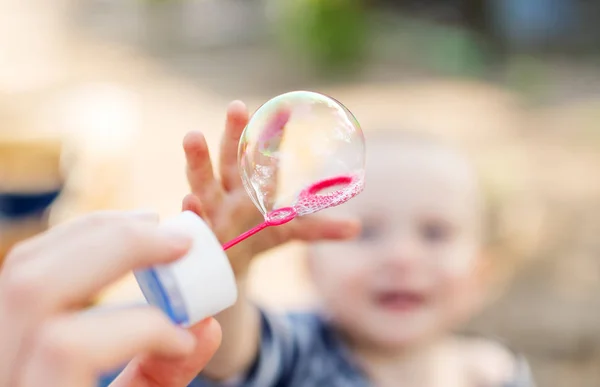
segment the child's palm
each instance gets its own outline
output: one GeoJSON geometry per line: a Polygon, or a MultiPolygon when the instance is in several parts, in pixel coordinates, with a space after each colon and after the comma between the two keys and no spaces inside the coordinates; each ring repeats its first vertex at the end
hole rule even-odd
{"type": "MultiPolygon", "coordinates": [[[[240,102],[233,102],[228,109],[225,133],[222,139],[220,157],[220,181],[215,178],[206,142],[202,134],[197,132],[189,133],[183,142],[187,160],[187,176],[193,193],[184,199],[183,209],[196,212],[209,223],[219,240],[224,243],[263,221],[263,217],[248,197],[241,180],[237,165],[237,153],[239,138],[248,121],[248,113],[246,107],[240,102]]],[[[285,225],[265,229],[261,233],[238,245],[231,248],[228,252],[234,270],[239,274],[245,272],[252,257],[262,252],[293,239],[308,240],[333,239],[344,239],[353,237],[358,232],[359,226],[354,220],[337,220],[315,216],[310,216],[297,219],[285,225]]]]}

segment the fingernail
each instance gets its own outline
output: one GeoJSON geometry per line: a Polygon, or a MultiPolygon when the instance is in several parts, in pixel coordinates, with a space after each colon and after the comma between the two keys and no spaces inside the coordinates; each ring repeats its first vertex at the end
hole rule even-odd
{"type": "Polygon", "coordinates": [[[360,230],[361,226],[360,222],[359,222],[355,220],[349,220],[347,221],[347,225],[348,226],[344,227],[344,234],[348,237],[352,237],[356,235],[360,230]]]}
{"type": "Polygon", "coordinates": [[[240,100],[235,100],[231,102],[230,102],[229,106],[230,110],[232,108],[236,108],[243,109],[245,108],[245,104],[240,100]]]}
{"type": "Polygon", "coordinates": [[[159,215],[155,212],[150,210],[138,209],[140,210],[135,210],[129,211],[129,215],[137,219],[144,221],[154,222],[158,222],[159,220],[159,215]]]}
{"type": "Polygon", "coordinates": [[[163,235],[167,238],[173,247],[177,248],[186,249],[190,247],[192,243],[192,237],[188,234],[186,232],[174,229],[168,228],[164,228],[162,231],[163,235]]]}
{"type": "Polygon", "coordinates": [[[196,343],[196,339],[194,335],[185,329],[181,328],[178,328],[178,341],[179,339],[181,345],[187,347],[191,349],[195,347],[196,343]]]}

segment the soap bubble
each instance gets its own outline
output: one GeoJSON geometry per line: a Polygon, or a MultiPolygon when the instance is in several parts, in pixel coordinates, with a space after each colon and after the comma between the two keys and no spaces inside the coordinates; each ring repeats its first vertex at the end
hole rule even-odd
{"type": "Polygon", "coordinates": [[[315,92],[297,91],[280,95],[272,99],[259,108],[250,120],[240,139],[238,159],[241,177],[247,191],[253,202],[271,224],[284,223],[297,215],[302,216],[344,203],[361,192],[364,186],[365,164],[365,142],[360,126],[350,111],[340,103],[332,98],[315,92]]]}

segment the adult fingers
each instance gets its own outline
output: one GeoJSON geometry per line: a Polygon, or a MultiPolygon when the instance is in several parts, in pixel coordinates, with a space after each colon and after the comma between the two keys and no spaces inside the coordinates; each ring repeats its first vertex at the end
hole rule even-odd
{"type": "Polygon", "coordinates": [[[155,355],[140,357],[131,362],[116,380],[111,387],[186,387],[206,365],[218,348],[221,342],[221,329],[216,320],[208,318],[188,330],[196,339],[197,345],[191,354],[182,358],[170,359],[155,355]]]}
{"type": "Polygon", "coordinates": [[[0,354],[0,385],[6,385],[22,354],[22,347],[30,332],[46,315],[58,310],[82,304],[105,285],[120,277],[133,268],[171,261],[183,255],[189,248],[190,238],[158,228],[155,222],[142,221],[123,213],[97,213],[60,226],[45,233],[30,243],[24,243],[10,253],[10,263],[0,274],[0,340],[2,347],[0,354]]]}
{"type": "Polygon", "coordinates": [[[189,184],[193,194],[199,197],[201,201],[205,204],[206,213],[211,217],[218,207],[223,194],[220,183],[215,179],[209,151],[204,135],[199,132],[190,132],[184,138],[183,145],[187,162],[187,168],[186,172],[189,184]]]}
{"type": "MultiPolygon", "coordinates": [[[[73,230],[70,223],[64,223],[53,227],[51,230],[37,235],[22,242],[15,246],[6,258],[3,264],[4,268],[10,267],[15,263],[20,263],[30,258],[37,257],[36,251],[40,251],[40,246],[46,239],[46,234],[51,234],[54,238],[69,237],[73,230]]],[[[140,221],[148,222],[152,224],[157,224],[159,220],[158,214],[152,211],[138,210],[133,211],[103,211],[102,214],[107,217],[125,217],[140,221]]]]}
{"type": "Polygon", "coordinates": [[[128,217],[101,213],[97,213],[72,222],[57,232],[48,232],[38,241],[35,250],[24,247],[14,254],[29,254],[37,257],[18,259],[22,262],[6,268],[0,280],[0,288],[2,292],[2,304],[16,313],[37,311],[45,313],[85,301],[103,287],[133,269],[172,261],[184,255],[191,246],[191,238],[174,230],[146,222],[138,221],[128,217]]]}
{"type": "Polygon", "coordinates": [[[193,353],[196,347],[195,336],[183,329],[171,324],[163,314],[152,308],[138,308],[129,310],[124,309],[110,312],[83,314],[79,313],[52,319],[41,327],[35,339],[23,370],[22,383],[23,387],[45,386],[70,387],[93,386],[98,373],[108,371],[117,367],[141,353],[146,353],[169,358],[182,358],[193,353]]]}
{"type": "Polygon", "coordinates": [[[238,146],[241,135],[244,129],[248,123],[249,117],[248,111],[245,105],[240,101],[233,101],[228,107],[225,130],[221,141],[220,162],[220,174],[223,187],[227,191],[233,190],[241,187],[242,185],[237,161],[238,157],[238,146]]]}

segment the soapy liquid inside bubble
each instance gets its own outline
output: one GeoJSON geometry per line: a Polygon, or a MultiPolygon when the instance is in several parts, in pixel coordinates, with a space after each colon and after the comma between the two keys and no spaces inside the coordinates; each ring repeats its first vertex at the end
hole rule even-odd
{"type": "Polygon", "coordinates": [[[320,181],[308,187],[300,193],[294,207],[298,215],[305,215],[317,212],[324,209],[342,204],[360,193],[364,187],[364,180],[362,176],[342,175],[320,181]]]}

